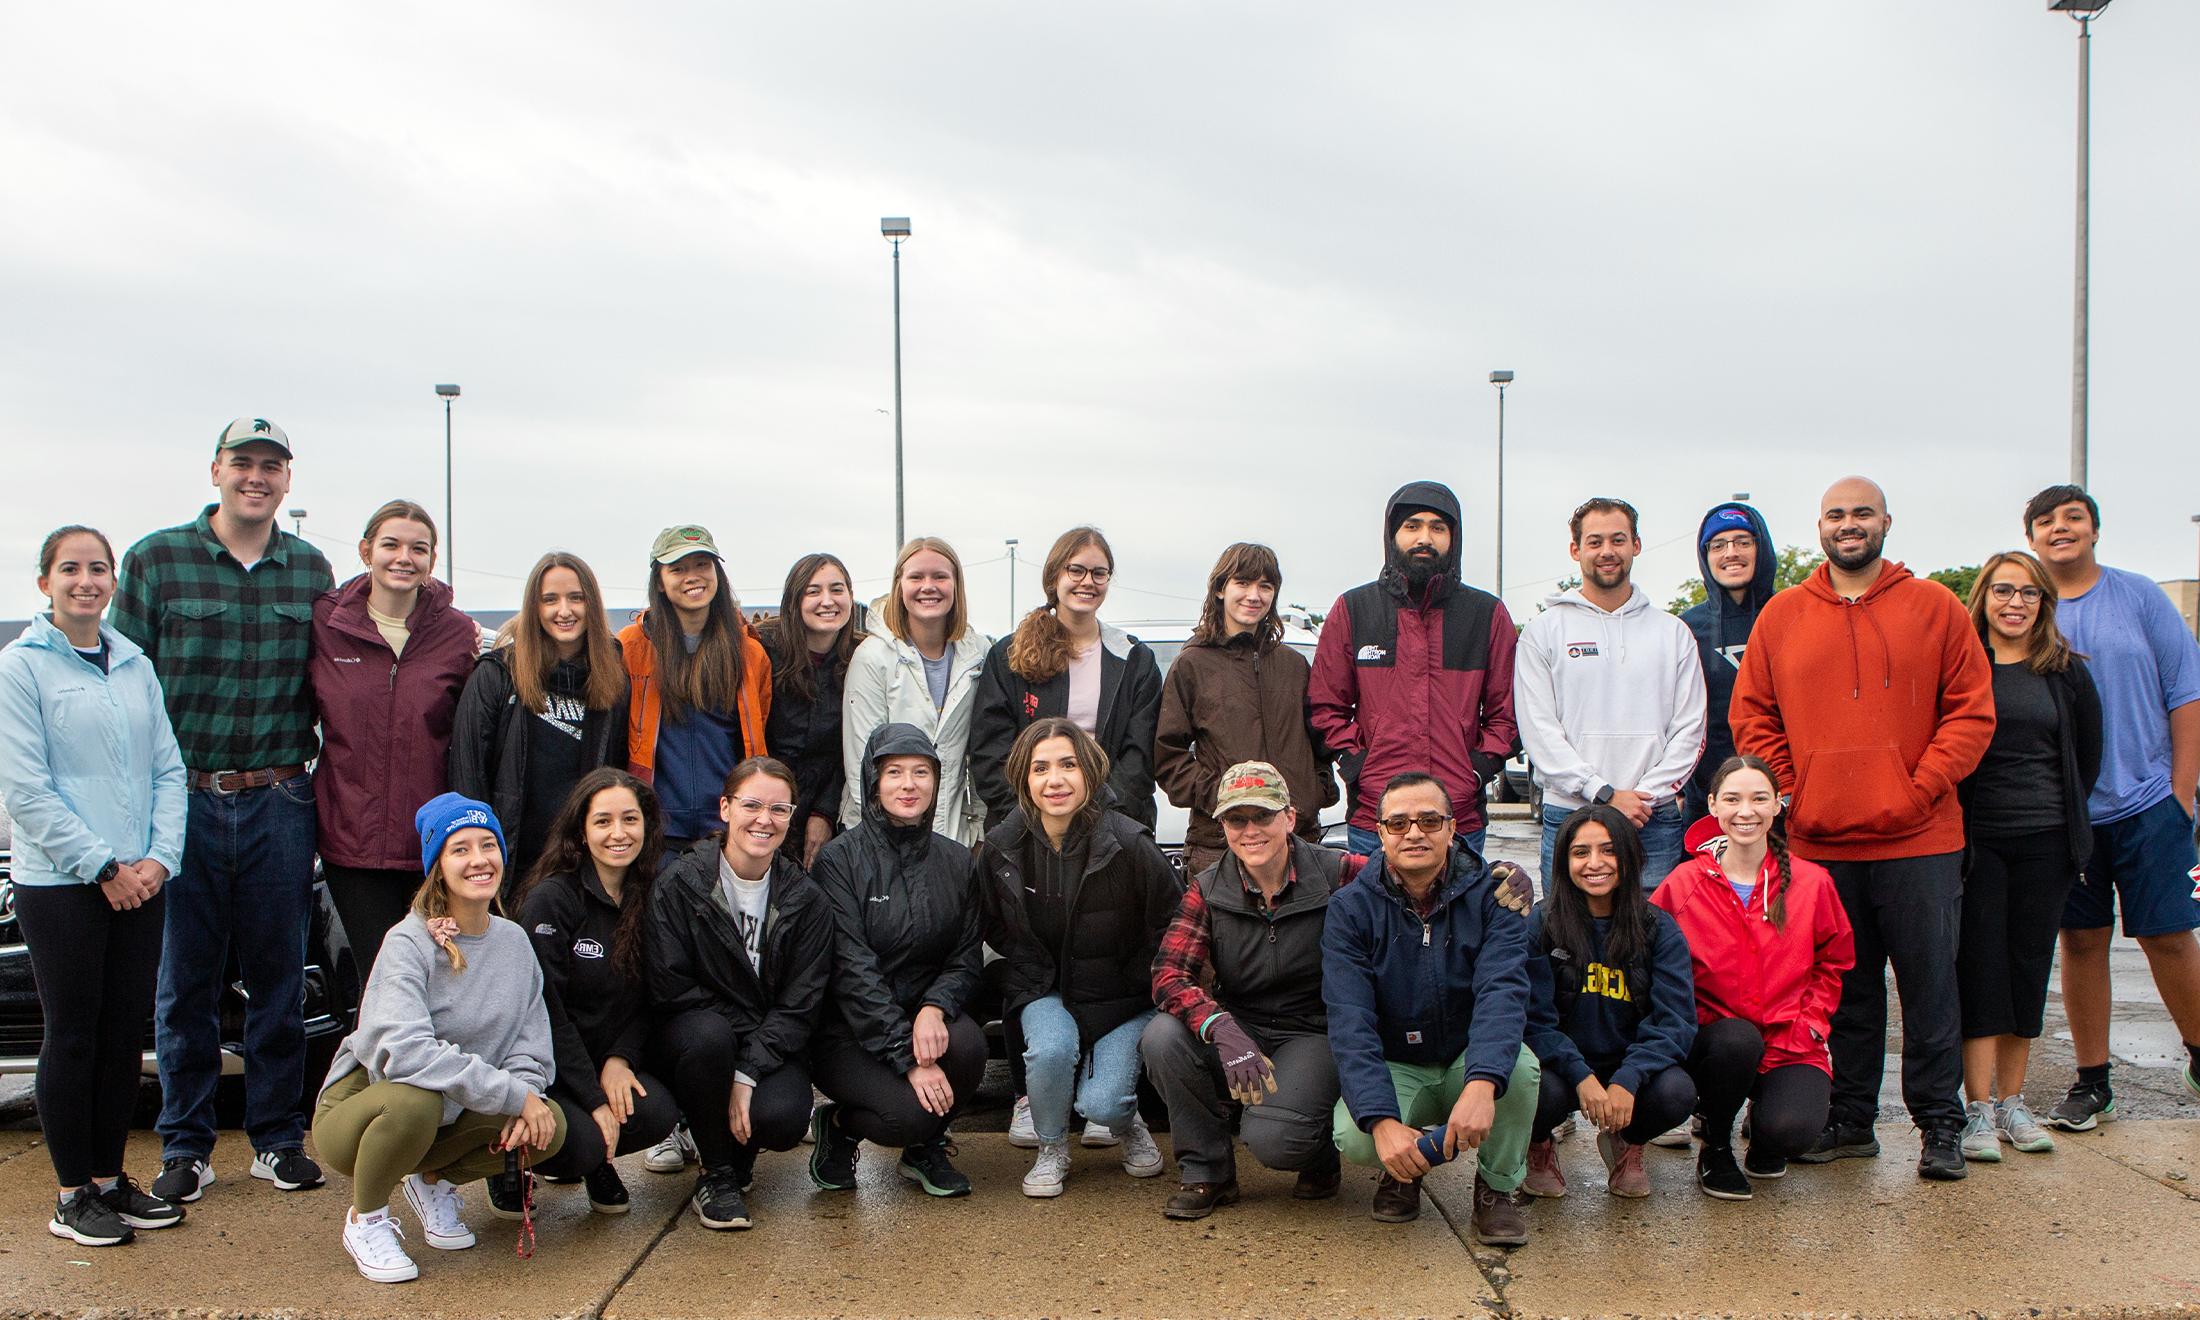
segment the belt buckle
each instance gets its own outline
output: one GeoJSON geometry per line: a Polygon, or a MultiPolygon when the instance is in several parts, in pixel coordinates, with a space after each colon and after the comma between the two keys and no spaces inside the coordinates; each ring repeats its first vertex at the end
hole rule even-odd
{"type": "Polygon", "coordinates": [[[233,797],[243,791],[243,787],[225,788],[223,782],[225,778],[243,779],[245,772],[239,771],[211,772],[208,791],[219,797],[233,797]]]}

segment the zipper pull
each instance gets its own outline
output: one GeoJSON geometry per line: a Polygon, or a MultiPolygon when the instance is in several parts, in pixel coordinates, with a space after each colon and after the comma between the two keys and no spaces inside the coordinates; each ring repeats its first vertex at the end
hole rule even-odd
{"type": "Polygon", "coordinates": [[[1421,942],[1423,947],[1431,947],[1431,926],[1423,919],[1422,926],[1422,940],[1421,942]]]}

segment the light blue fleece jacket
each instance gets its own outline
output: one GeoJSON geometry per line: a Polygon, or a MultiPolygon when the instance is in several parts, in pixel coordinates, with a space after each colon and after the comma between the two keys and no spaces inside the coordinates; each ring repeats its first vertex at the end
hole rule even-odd
{"type": "Polygon", "coordinates": [[[13,883],[30,887],[92,882],[110,858],[127,863],[151,857],[174,875],[180,868],[186,821],[186,773],[153,667],[139,647],[103,622],[100,632],[110,652],[107,672],[80,656],[47,615],[41,614],[0,653],[0,796],[13,823],[13,883]]]}

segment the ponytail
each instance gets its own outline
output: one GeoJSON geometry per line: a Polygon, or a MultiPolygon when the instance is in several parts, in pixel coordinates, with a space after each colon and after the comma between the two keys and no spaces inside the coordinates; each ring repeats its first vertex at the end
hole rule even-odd
{"type": "Polygon", "coordinates": [[[1070,660],[1067,630],[1056,615],[1051,604],[1043,604],[1029,612],[1015,628],[1008,655],[1009,668],[1028,683],[1038,684],[1050,681],[1067,669],[1070,660]]]}

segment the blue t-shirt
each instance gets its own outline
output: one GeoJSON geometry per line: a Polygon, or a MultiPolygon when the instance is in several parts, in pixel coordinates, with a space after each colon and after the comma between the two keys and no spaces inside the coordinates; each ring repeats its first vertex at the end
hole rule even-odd
{"type": "Polygon", "coordinates": [[[2103,760],[2087,809],[2094,824],[2107,824],[2137,815],[2169,795],[2172,760],[2168,712],[2200,698],[2200,647],[2164,591],[2140,574],[2103,566],[2099,581],[2082,595],[2058,601],[2055,621],[2074,649],[2084,655],[2100,695],[2103,717],[2103,760]]]}

